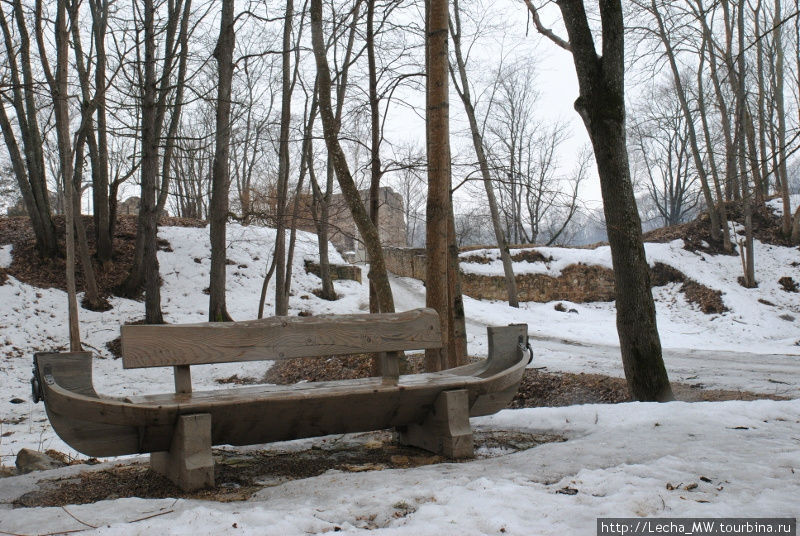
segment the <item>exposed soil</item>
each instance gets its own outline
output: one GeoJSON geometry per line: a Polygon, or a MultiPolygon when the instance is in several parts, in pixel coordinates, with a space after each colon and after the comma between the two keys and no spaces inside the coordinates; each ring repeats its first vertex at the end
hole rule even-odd
{"type": "MultiPolygon", "coordinates": [[[[226,502],[245,500],[261,489],[288,481],[312,477],[331,470],[357,472],[416,467],[444,462],[444,458],[420,449],[399,445],[388,430],[347,437],[341,436],[319,440],[309,449],[298,451],[260,450],[241,453],[214,449],[216,487],[193,492],[183,492],[165,477],[151,470],[144,464],[125,465],[99,471],[86,471],[77,476],[42,482],[39,490],[27,493],[18,498],[14,504],[20,507],[59,506],[88,503],[125,497],[160,498],[188,498],[226,502]]],[[[475,430],[474,435],[477,458],[488,458],[528,449],[547,442],[566,441],[564,437],[554,434],[538,434],[499,430],[475,430]]]]}
{"type": "Polygon", "coordinates": [[[515,262],[520,262],[522,261],[532,263],[536,262],[540,262],[545,263],[553,261],[553,257],[546,257],[538,251],[533,249],[527,249],[519,252],[511,256],[511,260],[515,262]]]}
{"type": "MultiPolygon", "coordinates": [[[[510,408],[564,406],[578,404],[630,402],[631,399],[625,379],[595,374],[578,374],[549,372],[538,369],[529,368],[525,372],[517,395],[510,404],[510,408]]],[[[300,381],[321,381],[369,377],[371,369],[371,358],[365,354],[323,359],[306,358],[276,362],[267,373],[263,381],[280,384],[291,384],[300,381]]],[[[673,382],[672,387],[677,399],[690,402],[703,401],[746,400],[766,399],[783,400],[787,397],[740,391],[706,389],[702,384],[685,384],[673,382]]],[[[424,372],[424,355],[414,355],[401,358],[401,374],[424,372]]]]}
{"type": "Polygon", "coordinates": [[[685,296],[688,301],[698,306],[703,313],[708,314],[720,314],[728,310],[723,301],[721,291],[712,289],[695,281],[687,277],[677,269],[657,261],[651,269],[651,282],[652,286],[661,286],[670,283],[682,283],[680,290],[685,296]]]}
{"type": "MultiPolygon", "coordinates": [[[[25,283],[43,288],[53,288],[66,289],[65,260],[63,256],[55,259],[41,259],[36,252],[33,232],[27,217],[0,217],[0,245],[13,244],[12,264],[6,270],[8,274],[25,283]]],[[[130,268],[133,258],[137,220],[135,216],[119,216],[116,226],[113,243],[114,251],[111,265],[104,267],[93,259],[95,274],[101,295],[107,296],[112,294],[114,288],[124,281],[130,268]]],[[[161,219],[161,225],[188,227],[202,227],[206,223],[199,220],[167,217],[161,219]]],[[[90,250],[93,254],[95,249],[93,217],[89,216],[81,216],[86,230],[90,250]]],[[[62,250],[64,242],[65,220],[63,216],[55,216],[54,219],[62,250]]],[[[76,262],[76,280],[79,292],[85,289],[81,264],[76,262]]],[[[170,245],[164,240],[159,240],[159,250],[171,251],[170,245]]]]}
{"type": "MultiPolygon", "coordinates": [[[[612,403],[632,402],[625,379],[596,374],[553,373],[534,369],[526,369],[518,392],[509,407],[513,408],[534,407],[555,407],[581,404],[612,403]]],[[[741,391],[707,389],[701,384],[687,384],[672,382],[672,386],[676,399],[687,402],[766,399],[779,400],[786,400],[786,397],[741,391]]]]}
{"type": "MultiPolygon", "coordinates": [[[[263,382],[283,385],[288,385],[303,381],[309,381],[313,382],[362,378],[369,377],[373,369],[373,357],[369,354],[356,354],[352,355],[338,356],[324,358],[302,358],[280,361],[276,361],[265,374],[263,382]]],[[[400,360],[400,374],[412,374],[424,371],[424,355],[413,355],[411,356],[402,356],[400,360]]]]}
{"type": "MultiPolygon", "coordinates": [[[[738,246],[734,245],[734,251],[728,253],[724,251],[721,240],[713,240],[710,235],[710,222],[708,214],[704,212],[697,218],[691,222],[657,229],[644,233],[644,241],[649,242],[667,242],[677,239],[683,239],[687,250],[705,252],[711,254],[723,254],[738,255],[738,246]]],[[[791,246],[790,240],[782,234],[780,219],[768,209],[754,207],[752,219],[753,225],[753,234],[755,238],[765,243],[783,246],[791,246]]],[[[743,225],[744,221],[741,202],[727,202],[726,207],[729,220],[734,221],[743,225]]],[[[732,236],[733,242],[737,242],[737,236],[732,236]]]]}

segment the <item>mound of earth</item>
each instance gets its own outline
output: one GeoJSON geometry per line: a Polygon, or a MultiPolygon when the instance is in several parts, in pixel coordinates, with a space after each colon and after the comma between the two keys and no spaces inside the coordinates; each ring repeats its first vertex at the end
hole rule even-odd
{"type": "MultiPolygon", "coordinates": [[[[723,254],[738,255],[735,243],[733,252],[725,252],[722,246],[722,241],[712,239],[710,232],[710,220],[707,213],[703,212],[693,221],[686,223],[652,230],[644,233],[643,237],[646,242],[668,242],[678,239],[683,239],[687,250],[705,252],[711,254],[723,254]]],[[[764,243],[782,246],[792,246],[790,240],[782,234],[780,219],[768,207],[754,207],[752,219],[754,237],[764,243]]],[[[743,211],[741,202],[727,202],[726,207],[729,220],[744,225],[743,211]]],[[[732,236],[732,241],[737,242],[737,236],[732,236]]]]}
{"type": "MultiPolygon", "coordinates": [[[[24,283],[42,288],[57,288],[66,291],[65,258],[47,259],[40,258],[35,249],[35,239],[28,217],[1,217],[0,222],[0,245],[13,244],[12,264],[6,269],[6,273],[24,283]]],[[[115,227],[112,263],[104,268],[93,258],[93,265],[100,293],[105,296],[111,295],[113,291],[127,276],[133,260],[137,221],[137,216],[120,216],[115,227]]],[[[206,222],[192,219],[165,217],[160,220],[161,225],[188,227],[204,227],[206,222]]],[[[89,216],[82,216],[90,251],[94,254],[95,248],[93,217],[89,216]]],[[[54,220],[62,251],[64,247],[65,216],[55,216],[54,220]]],[[[79,290],[85,288],[81,264],[76,262],[76,283],[79,290]]],[[[159,249],[169,249],[169,244],[165,241],[159,240],[159,249]]]]}

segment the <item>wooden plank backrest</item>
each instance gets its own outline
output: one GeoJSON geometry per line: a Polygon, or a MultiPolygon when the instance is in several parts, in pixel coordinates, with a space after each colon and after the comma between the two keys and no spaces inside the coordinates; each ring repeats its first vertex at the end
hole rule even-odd
{"type": "Polygon", "coordinates": [[[361,353],[388,352],[442,347],[441,331],[437,313],[432,309],[416,309],[400,313],[341,315],[329,315],[310,317],[274,317],[258,320],[224,323],[220,322],[176,325],[122,325],[123,368],[137,368],[167,366],[182,366],[242,361],[271,360],[361,353]]]}

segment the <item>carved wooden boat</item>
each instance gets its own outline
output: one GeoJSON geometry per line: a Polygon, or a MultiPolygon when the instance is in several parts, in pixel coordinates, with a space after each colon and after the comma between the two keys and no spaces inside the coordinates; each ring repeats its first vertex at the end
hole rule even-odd
{"type": "Polygon", "coordinates": [[[440,372],[401,376],[394,386],[379,377],[281,386],[260,385],[184,393],[171,393],[121,398],[99,396],[92,385],[92,355],[86,352],[64,353],[39,353],[34,356],[34,397],[43,399],[53,429],[71,447],[84,454],[97,457],[164,451],[169,450],[176,421],[182,415],[211,414],[211,444],[249,445],[309,437],[400,427],[423,421],[440,392],[465,388],[469,393],[470,416],[488,415],[506,407],[515,394],[530,356],[525,325],[489,328],[489,356],[486,360],[440,372]]]}

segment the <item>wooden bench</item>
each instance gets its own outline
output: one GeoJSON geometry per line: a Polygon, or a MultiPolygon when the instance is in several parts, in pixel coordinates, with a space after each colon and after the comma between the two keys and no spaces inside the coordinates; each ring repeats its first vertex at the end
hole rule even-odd
{"type": "Polygon", "coordinates": [[[515,394],[527,362],[527,325],[488,328],[489,359],[447,371],[399,376],[398,352],[441,347],[442,341],[437,312],[427,308],[400,313],[306,317],[278,317],[245,322],[174,325],[127,325],[122,327],[123,368],[174,367],[175,392],[123,398],[99,397],[92,384],[90,353],[39,353],[34,356],[34,397],[43,399],[52,425],[62,439],[78,451],[94,457],[151,452],[151,466],[187,490],[214,485],[213,444],[245,445],[326,435],[395,428],[399,442],[457,458],[474,455],[469,417],[493,413],[507,406],[515,394]],[[205,391],[192,390],[190,366],[215,363],[333,356],[357,353],[379,353],[382,377],[298,384],[291,386],[256,385],[205,391]]]}

